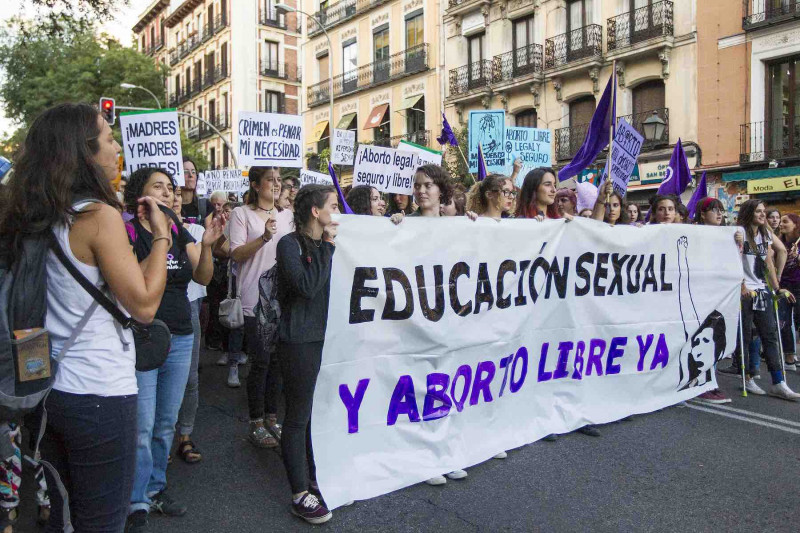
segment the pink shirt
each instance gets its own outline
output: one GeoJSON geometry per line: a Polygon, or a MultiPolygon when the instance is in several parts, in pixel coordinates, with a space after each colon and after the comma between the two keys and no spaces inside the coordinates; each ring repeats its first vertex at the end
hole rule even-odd
{"type": "MultiPolygon", "coordinates": [[[[287,210],[276,213],[277,229],[276,234],[266,243],[248,260],[238,263],[239,271],[237,279],[237,293],[240,297],[244,316],[254,316],[254,308],[258,301],[258,282],[261,275],[276,264],[276,250],[278,241],[285,235],[292,232],[294,228],[292,211],[287,210]]],[[[233,210],[229,221],[230,227],[230,251],[262,237],[266,223],[254,210],[247,206],[240,206],[233,210]]]]}

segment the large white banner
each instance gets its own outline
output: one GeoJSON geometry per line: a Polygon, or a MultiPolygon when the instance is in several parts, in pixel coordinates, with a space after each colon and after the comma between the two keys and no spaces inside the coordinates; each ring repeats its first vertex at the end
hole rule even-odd
{"type": "Polygon", "coordinates": [[[173,109],[166,110],[129,112],[120,114],[120,124],[126,171],[129,177],[135,170],[144,167],[160,167],[170,172],[179,186],[185,185],[184,177],[179,123],[177,111],[173,109]]]}
{"type": "Polygon", "coordinates": [[[548,221],[479,219],[476,223],[462,217],[433,220],[407,218],[398,226],[378,217],[341,216],[333,264],[326,340],[313,404],[312,435],[319,485],[332,509],[349,500],[371,498],[459,468],[465,468],[553,433],[566,433],[588,424],[601,424],[673,405],[716,387],[713,361],[735,348],[742,267],[731,228],[679,225],[612,227],[592,220],[548,221]]]}

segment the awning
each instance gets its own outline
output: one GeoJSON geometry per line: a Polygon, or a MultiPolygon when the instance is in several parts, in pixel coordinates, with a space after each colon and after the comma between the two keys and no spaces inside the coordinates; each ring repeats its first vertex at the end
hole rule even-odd
{"type": "Polygon", "coordinates": [[[347,129],[350,125],[356,116],[356,113],[350,113],[341,117],[339,122],[336,127],[338,129],[347,129]]]}
{"type": "Polygon", "coordinates": [[[420,94],[414,96],[406,97],[401,104],[398,110],[406,110],[414,107],[424,95],[420,94]]]}
{"type": "Polygon", "coordinates": [[[791,177],[800,175],[800,167],[788,167],[774,168],[751,171],[729,172],[722,175],[723,182],[742,181],[746,181],[769,178],[791,177]]]}
{"type": "Polygon", "coordinates": [[[328,126],[329,122],[325,120],[316,124],[313,131],[311,139],[306,142],[310,143],[314,143],[319,142],[323,135],[325,130],[328,126]]]}
{"type": "Polygon", "coordinates": [[[390,104],[382,104],[375,107],[371,112],[367,120],[364,125],[363,129],[366,130],[374,128],[380,126],[387,111],[390,104]]]}

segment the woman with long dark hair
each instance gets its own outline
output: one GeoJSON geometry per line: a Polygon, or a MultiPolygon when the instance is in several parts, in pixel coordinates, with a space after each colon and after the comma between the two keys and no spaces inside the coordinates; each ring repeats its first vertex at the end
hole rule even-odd
{"type": "Polygon", "coordinates": [[[745,352],[745,359],[747,366],[745,387],[748,393],[759,395],[769,394],[786,400],[797,401],[800,395],[792,391],[785,382],[779,358],[777,327],[772,301],[772,291],[770,287],[779,287],[771,250],[772,239],[767,228],[766,211],[763,201],[752,199],[744,202],[740,207],[737,222],[744,237],[742,260],[744,275],[741,290],[742,295],[741,314],[743,329],[744,347],[749,347],[754,325],[762,341],[763,351],[773,384],[767,393],[755,383],[755,359],[760,355],[745,352]]]}
{"type": "MultiPolygon", "coordinates": [[[[168,516],[181,516],[186,513],[186,506],[175,501],[167,491],[166,469],[180,407],[182,403],[190,371],[194,339],[191,306],[188,295],[188,285],[192,279],[202,285],[207,285],[213,274],[212,246],[222,234],[225,219],[224,215],[213,220],[211,225],[204,233],[201,243],[197,246],[193,237],[182,225],[172,227],[172,245],[165,261],[167,272],[166,289],[155,316],[168,326],[171,336],[170,348],[166,361],[157,369],[135,373],[139,390],[137,423],[138,429],[137,459],[131,500],[128,531],[144,531],[148,523],[148,513],[153,510],[168,516]]],[[[150,196],[169,206],[174,202],[175,180],[165,169],[146,167],[131,173],[124,195],[125,207],[129,213],[135,214],[137,204],[142,197],[150,196]]],[[[156,260],[151,256],[156,237],[147,218],[139,214],[125,225],[138,262],[148,265],[156,260]]]]}
{"type": "MultiPolygon", "coordinates": [[[[41,113],[30,126],[12,177],[0,190],[0,260],[11,264],[20,257],[24,239],[45,237],[52,231],[66,256],[93,285],[104,287],[134,319],[145,324],[151,322],[163,296],[167,273],[166,264],[171,238],[167,220],[151,197],[141,197],[132,209],[149,224],[153,234],[152,261],[140,266],[131,251],[116,195],[110,183],[116,177],[119,148],[105,119],[89,104],[60,104],[41,113]]],[[[53,389],[46,400],[47,426],[41,449],[43,458],[55,465],[68,492],[72,525],[76,531],[120,532],[125,524],[133,482],[136,453],[137,410],[137,385],[132,333],[120,327],[106,310],[97,306],[58,366],[53,389]]],[[[95,302],[51,251],[47,257],[47,326],[51,343],[51,356],[55,357],[95,302]]],[[[64,527],[63,502],[55,489],[51,493],[52,508],[48,531],[61,531],[64,527]]],[[[49,487],[56,487],[55,479],[46,472],[49,487]]]]}
{"type": "MultiPolygon", "coordinates": [[[[293,215],[289,210],[279,211],[276,204],[281,188],[280,169],[276,167],[251,167],[249,174],[250,184],[247,204],[234,209],[231,216],[230,233],[230,255],[239,267],[236,282],[236,292],[241,301],[244,318],[244,341],[253,358],[247,381],[249,424],[248,439],[255,446],[260,448],[277,447],[281,429],[277,420],[278,402],[280,394],[280,378],[278,362],[270,351],[258,341],[257,323],[255,309],[259,295],[258,283],[261,276],[275,265],[277,244],[282,236],[292,231],[293,215]]],[[[241,346],[231,346],[229,386],[234,373],[238,384],[238,360],[233,355],[241,346]]]]}
{"type": "Polygon", "coordinates": [[[618,191],[614,191],[609,194],[608,200],[605,204],[606,207],[603,221],[613,226],[617,224],[628,224],[629,220],[628,207],[623,196],[618,191]]]}
{"type": "Polygon", "coordinates": [[[208,212],[208,203],[207,199],[199,197],[196,190],[199,169],[193,160],[188,157],[184,157],[183,162],[185,183],[181,191],[181,203],[182,201],[181,216],[189,223],[203,225],[208,212]]]}
{"type": "Polygon", "coordinates": [[[384,216],[386,208],[386,203],[383,199],[382,195],[376,188],[366,185],[363,185],[352,188],[349,192],[346,199],[354,214],[377,216],[384,216]]]}
{"type": "Polygon", "coordinates": [[[388,200],[387,204],[386,215],[390,216],[400,212],[405,215],[409,215],[415,211],[415,208],[412,196],[408,195],[392,193],[388,195],[388,200]]]}
{"type": "MultiPolygon", "coordinates": [[[[516,218],[536,218],[540,220],[562,218],[555,203],[556,189],[556,173],[552,168],[541,167],[530,171],[525,177],[517,202],[516,218]]],[[[565,214],[563,218],[572,218],[565,214]]]]}
{"type": "Polygon", "coordinates": [[[316,473],[311,442],[310,422],[313,396],[320,365],[327,320],[331,268],[338,223],[332,221],[331,215],[339,212],[337,193],[333,186],[312,184],[304,187],[298,192],[294,205],[294,232],[282,237],[277,246],[278,290],[281,313],[279,331],[279,357],[283,375],[286,410],[281,444],[282,455],[292,492],[292,513],[310,523],[318,524],[328,521],[332,515],[323,502],[316,480],[316,473]]]}
{"type": "Polygon", "coordinates": [[[779,306],[781,325],[781,340],[783,344],[786,370],[797,370],[796,333],[800,325],[800,216],[793,213],[787,213],[781,217],[780,228],[781,239],[787,251],[787,260],[780,279],[780,289],[790,292],[795,301],[793,302],[788,298],[779,300],[779,306]]]}

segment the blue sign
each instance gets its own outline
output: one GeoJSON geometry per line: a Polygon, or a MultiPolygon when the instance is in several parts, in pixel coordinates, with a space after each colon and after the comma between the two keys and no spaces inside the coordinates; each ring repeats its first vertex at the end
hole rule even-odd
{"type": "Polygon", "coordinates": [[[501,110],[490,110],[488,111],[470,111],[468,128],[469,160],[469,171],[473,173],[477,172],[478,166],[478,143],[481,145],[488,173],[504,173],[506,166],[506,154],[504,145],[505,133],[505,112],[501,110]]]}

